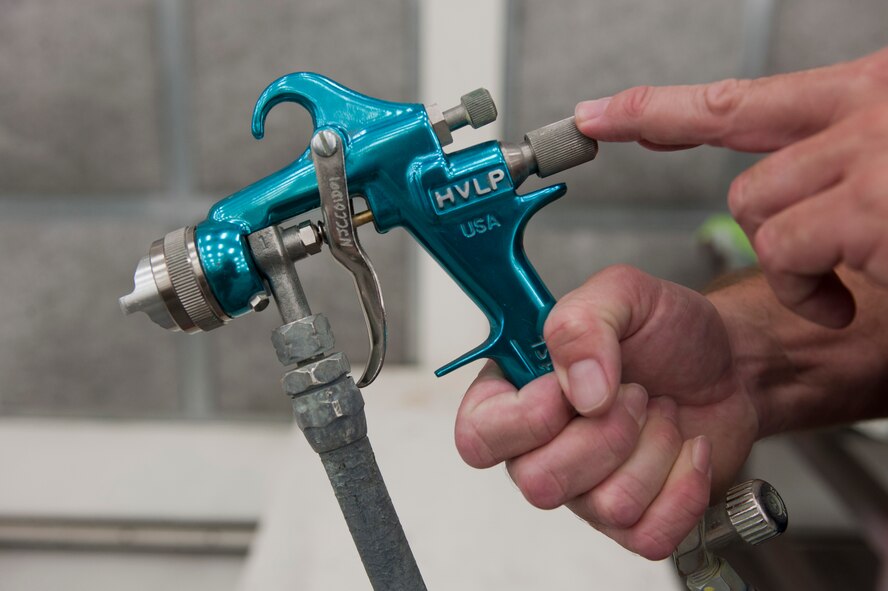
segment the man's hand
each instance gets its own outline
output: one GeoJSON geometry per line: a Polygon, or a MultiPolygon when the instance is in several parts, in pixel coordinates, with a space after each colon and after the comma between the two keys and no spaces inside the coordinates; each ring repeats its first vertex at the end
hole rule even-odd
{"type": "Polygon", "coordinates": [[[759,431],[758,413],[736,370],[726,328],[716,308],[702,295],[672,283],[659,280],[628,267],[615,267],[605,270],[559,301],[546,321],[545,338],[556,370],[516,391],[491,363],[484,369],[465,396],[457,418],[455,433],[458,451],[468,464],[482,469],[505,461],[510,475],[530,503],[545,510],[566,504],[572,511],[627,548],[650,559],[666,558],[699,520],[709,502],[711,488],[719,494],[731,484],[759,431]]]}
{"type": "Polygon", "coordinates": [[[706,144],[753,152],[775,152],[736,178],[727,197],[732,212],[752,241],[764,273],[781,302],[802,316],[826,326],[843,328],[855,317],[854,299],[833,270],[841,263],[862,272],[879,285],[888,286],[888,49],[855,61],[824,68],[754,80],[727,80],[708,85],[632,88],[607,99],[580,103],[576,108],[577,126],[586,135],[605,141],[637,141],[650,149],[671,150],[706,144]]]}

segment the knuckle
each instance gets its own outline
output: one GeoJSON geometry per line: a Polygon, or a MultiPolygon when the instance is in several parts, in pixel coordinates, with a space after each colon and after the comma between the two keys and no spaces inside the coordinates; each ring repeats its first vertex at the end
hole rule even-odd
{"type": "Polygon", "coordinates": [[[550,348],[557,348],[562,347],[581,338],[590,331],[590,322],[586,319],[587,311],[581,306],[565,301],[555,307],[550,314],[545,323],[543,333],[545,341],[550,348]]]}
{"type": "Polygon", "coordinates": [[[665,458],[670,457],[675,458],[680,450],[683,443],[682,436],[675,424],[663,422],[663,423],[652,427],[649,444],[659,455],[665,458]]]}
{"type": "Polygon", "coordinates": [[[734,218],[741,224],[748,222],[747,218],[749,213],[748,203],[746,199],[746,189],[749,179],[748,172],[744,172],[734,178],[730,185],[727,198],[729,210],[734,218]]]}
{"type": "Polygon", "coordinates": [[[753,243],[755,251],[758,257],[760,266],[764,269],[771,272],[780,272],[784,271],[781,261],[779,246],[780,235],[773,223],[766,222],[759,228],[754,237],[753,243]]]}
{"type": "Polygon", "coordinates": [[[548,442],[552,440],[560,433],[562,425],[557,422],[556,418],[549,408],[544,405],[539,404],[531,407],[524,413],[524,417],[527,430],[533,436],[535,441],[540,442],[548,442]]]}
{"type": "Polygon", "coordinates": [[[723,118],[731,115],[736,109],[742,97],[742,81],[735,79],[727,79],[715,83],[706,85],[702,87],[702,105],[705,113],[718,118],[723,118]]]}
{"type": "Polygon", "coordinates": [[[628,549],[651,561],[658,561],[669,557],[674,550],[675,544],[672,543],[670,539],[661,532],[652,528],[644,528],[635,532],[627,546],[628,549]]]}
{"type": "Polygon", "coordinates": [[[874,240],[872,245],[869,249],[862,257],[862,262],[859,268],[877,283],[883,287],[888,287],[888,244],[874,240]]]}
{"type": "Polygon", "coordinates": [[[637,119],[642,117],[645,113],[655,91],[653,86],[638,86],[629,89],[615,96],[612,100],[612,105],[615,101],[618,107],[627,118],[632,119],[637,119]]]}
{"type": "Polygon", "coordinates": [[[606,278],[619,283],[638,283],[643,281],[647,276],[637,268],[627,264],[618,264],[606,268],[597,275],[597,277],[606,278]]]}
{"type": "Polygon", "coordinates": [[[634,491],[643,485],[637,481],[631,484],[615,483],[594,490],[590,498],[590,508],[600,522],[608,526],[620,529],[626,529],[636,524],[644,513],[646,505],[639,500],[639,495],[634,491]]]}
{"type": "Polygon", "coordinates": [[[589,279],[585,285],[589,285],[594,282],[599,283],[606,283],[612,286],[618,286],[627,293],[632,295],[633,299],[640,294],[648,292],[655,286],[656,280],[639,269],[627,264],[616,264],[608,267],[599,272],[589,279]]]}
{"type": "Polygon", "coordinates": [[[850,178],[851,193],[857,204],[864,212],[873,213],[884,208],[888,201],[888,192],[885,187],[888,182],[888,174],[881,164],[877,166],[860,166],[850,178]]]}
{"type": "Polygon", "coordinates": [[[482,434],[479,426],[472,415],[462,417],[457,421],[454,433],[456,449],[463,460],[470,466],[476,468],[486,468],[496,465],[499,461],[488,443],[482,434]]]}
{"type": "Polygon", "coordinates": [[[546,510],[555,508],[563,504],[566,499],[566,488],[556,474],[545,464],[533,463],[524,463],[520,466],[512,465],[511,475],[513,480],[527,501],[535,507],[546,510]]]}
{"type": "Polygon", "coordinates": [[[673,511],[667,516],[663,516],[659,519],[651,521],[637,531],[633,540],[638,546],[640,554],[654,561],[668,556],[695,525],[702,516],[708,503],[708,490],[692,485],[683,487],[684,490],[677,491],[673,511]]]}
{"type": "Polygon", "coordinates": [[[857,66],[853,73],[855,77],[864,79],[870,86],[878,91],[884,92],[888,92],[888,49],[884,49],[874,54],[873,55],[851,63],[857,66]]]}
{"type": "Polygon", "coordinates": [[[630,416],[631,425],[622,421],[615,421],[614,424],[602,430],[600,434],[601,443],[596,447],[602,451],[602,455],[609,454],[611,463],[620,463],[628,457],[634,449],[638,436],[638,425],[630,416]]]}

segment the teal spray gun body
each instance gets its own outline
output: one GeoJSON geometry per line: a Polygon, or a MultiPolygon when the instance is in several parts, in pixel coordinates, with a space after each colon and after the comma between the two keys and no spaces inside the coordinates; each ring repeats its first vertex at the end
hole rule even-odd
{"type": "Polygon", "coordinates": [[[359,94],[315,73],[294,73],[278,79],[262,93],[255,107],[252,123],[253,136],[262,138],[267,113],[280,102],[297,102],[310,112],[316,131],[311,145],[295,162],[218,202],[200,224],[175,231],[155,243],[136,271],[134,292],[120,299],[124,312],[144,311],[162,327],[189,332],[213,329],[266,303],[267,285],[252,258],[248,235],[321,207],[324,225],[300,228],[334,248],[351,248],[354,266],[369,272],[354,274],[371,335],[371,360],[359,385],[371,383],[381,367],[385,346],[384,316],[379,286],[354,232],[355,214],[350,197],[361,195],[368,207],[359,217],[371,219],[379,233],[401,225],[420,243],[479,306],[490,322],[490,335],[484,343],[435,372],[440,376],[478,358],[492,358],[518,387],[553,369],[542,336],[543,324],[555,301],[523,253],[523,232],[531,215],[566,192],[563,183],[521,195],[515,190],[531,173],[543,177],[595,158],[598,145],[578,132],[571,117],[527,134],[523,142],[514,145],[486,142],[449,154],[442,147],[452,141],[451,132],[466,125],[478,127],[496,119],[496,107],[483,89],[464,96],[461,105],[442,112],[437,107],[384,101],[359,94]],[[332,151],[340,151],[341,168],[319,174],[318,160],[332,151]],[[324,204],[321,193],[333,196],[324,204]]]}

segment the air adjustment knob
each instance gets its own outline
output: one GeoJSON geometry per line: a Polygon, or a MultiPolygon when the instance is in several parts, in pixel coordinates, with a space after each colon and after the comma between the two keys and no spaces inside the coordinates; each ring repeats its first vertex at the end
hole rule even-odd
{"type": "Polygon", "coordinates": [[[460,105],[444,111],[444,118],[450,130],[454,131],[468,125],[476,129],[495,121],[498,114],[495,104],[489,92],[482,87],[462,96],[460,105]]]}
{"type": "Polygon", "coordinates": [[[751,480],[731,488],[727,493],[725,508],[729,521],[742,540],[753,545],[761,543],[778,535],[785,531],[788,523],[788,513],[781,497],[771,485],[761,480],[751,480]]]}

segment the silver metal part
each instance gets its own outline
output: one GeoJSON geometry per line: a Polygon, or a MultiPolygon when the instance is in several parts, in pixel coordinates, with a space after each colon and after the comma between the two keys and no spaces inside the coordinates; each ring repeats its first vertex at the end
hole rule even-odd
{"type": "Polygon", "coordinates": [[[450,130],[454,131],[468,125],[476,129],[495,121],[498,115],[496,106],[489,92],[483,88],[479,88],[461,97],[460,105],[446,110],[443,114],[450,130]]]}
{"type": "Polygon", "coordinates": [[[788,514],[783,500],[774,488],[766,482],[761,480],[752,480],[736,486],[729,490],[725,506],[726,512],[731,524],[739,537],[748,544],[756,545],[772,538],[784,532],[788,524],[788,514]]]}
{"type": "Polygon", "coordinates": [[[584,135],[577,129],[574,117],[570,117],[530,132],[525,135],[525,139],[530,145],[537,163],[537,169],[536,174],[542,178],[565,170],[594,159],[598,152],[598,142],[584,135]]]}
{"type": "MultiPolygon", "coordinates": [[[[293,399],[293,405],[296,422],[300,429],[327,427],[339,419],[361,413],[364,408],[364,401],[360,392],[356,387],[352,379],[347,376],[341,379],[337,378],[333,381],[306,393],[299,391],[293,393],[287,392],[293,399]]],[[[351,441],[343,441],[341,445],[347,445],[351,441]]]]}
{"type": "Polygon", "coordinates": [[[500,143],[500,149],[504,157],[515,187],[519,186],[532,174],[537,173],[537,163],[532,149],[529,143],[525,142],[517,144],[506,144],[500,143]]]}
{"type": "Polygon", "coordinates": [[[324,157],[329,157],[337,152],[340,144],[338,135],[333,130],[325,129],[316,133],[311,140],[311,148],[312,152],[324,157]]]}
{"type": "Polygon", "coordinates": [[[442,147],[453,143],[453,138],[450,127],[444,116],[443,110],[438,105],[433,103],[425,106],[430,123],[442,147]]]}
{"type": "Polygon", "coordinates": [[[575,117],[570,117],[527,133],[520,144],[502,144],[501,148],[516,186],[523,182],[531,173],[543,178],[595,159],[598,152],[598,142],[582,134],[576,127],[575,117]]]}
{"type": "Polygon", "coordinates": [[[687,578],[686,585],[690,591],[753,591],[726,560],[717,556],[715,561],[710,568],[693,574],[687,578]]]}
{"type": "Polygon", "coordinates": [[[364,414],[364,401],[360,391],[351,378],[347,376],[307,393],[295,396],[292,403],[296,423],[306,436],[316,452],[321,453],[343,447],[366,436],[366,420],[364,414]]]}
{"type": "MultiPolygon", "coordinates": [[[[251,234],[247,238],[255,263],[267,280],[271,292],[277,302],[279,311],[284,322],[291,322],[309,316],[311,312],[292,260],[288,256],[289,250],[297,250],[297,246],[291,245],[291,249],[285,248],[285,241],[279,226],[270,226],[251,234]]],[[[294,236],[298,240],[298,232],[294,236]]]]}
{"type": "MultiPolygon", "coordinates": [[[[272,342],[275,348],[279,361],[284,365],[290,365],[307,361],[329,352],[333,349],[335,342],[329,321],[323,314],[316,314],[303,317],[279,327],[272,332],[272,342]]],[[[281,305],[281,297],[276,297],[276,302],[281,305]]],[[[284,294],[284,298],[290,296],[284,294]]]]}
{"type": "Polygon", "coordinates": [[[444,111],[436,104],[426,105],[426,111],[432,126],[442,146],[448,145],[453,142],[452,132],[468,125],[476,129],[495,121],[498,115],[496,106],[489,92],[483,88],[479,88],[461,97],[460,104],[444,111]]]}
{"type": "Polygon", "coordinates": [[[359,240],[352,218],[354,213],[348,190],[341,139],[336,132],[326,129],[316,133],[311,142],[311,150],[317,178],[325,236],[331,253],[338,262],[352,274],[366,321],[370,343],[370,355],[363,375],[358,383],[359,388],[368,385],[376,378],[383,365],[386,347],[386,320],[382,294],[377,275],[359,240]]]}
{"type": "Polygon", "coordinates": [[[697,527],[680,543],[673,555],[673,559],[680,575],[686,578],[687,587],[692,591],[701,591],[711,589],[717,591],[747,591],[749,587],[722,557],[716,555],[715,551],[737,543],[757,544],[772,538],[785,531],[788,523],[788,516],[785,505],[776,490],[763,480],[750,480],[731,488],[728,492],[725,503],[709,508],[697,527]]]}
{"type": "Polygon", "coordinates": [[[138,263],[134,276],[134,287],[133,292],[118,299],[123,314],[129,315],[140,311],[146,313],[152,321],[164,328],[176,331],[180,330],[171,316],[158,291],[151,269],[149,257],[145,255],[138,263]]]}
{"type": "Polygon", "coordinates": [[[189,332],[208,331],[223,325],[230,319],[224,312],[210,289],[199,260],[194,240],[194,228],[190,226],[173,231],[151,245],[148,256],[140,261],[134,277],[134,291],[119,300],[122,311],[127,314],[142,310],[156,323],[164,328],[189,332]]]}
{"type": "Polygon", "coordinates": [[[284,391],[289,394],[296,395],[316,387],[332,382],[346,374],[350,371],[350,365],[348,360],[342,352],[336,352],[309,363],[305,363],[286,373],[283,382],[284,391]]]}
{"type": "Polygon", "coordinates": [[[318,228],[311,221],[305,221],[295,227],[288,228],[282,231],[282,235],[284,247],[289,257],[295,262],[320,252],[322,248],[323,242],[321,234],[318,228]]]}
{"type": "Polygon", "coordinates": [[[260,312],[267,308],[269,304],[270,300],[266,293],[262,292],[253,295],[249,301],[249,305],[251,309],[255,312],[260,312]]]}

